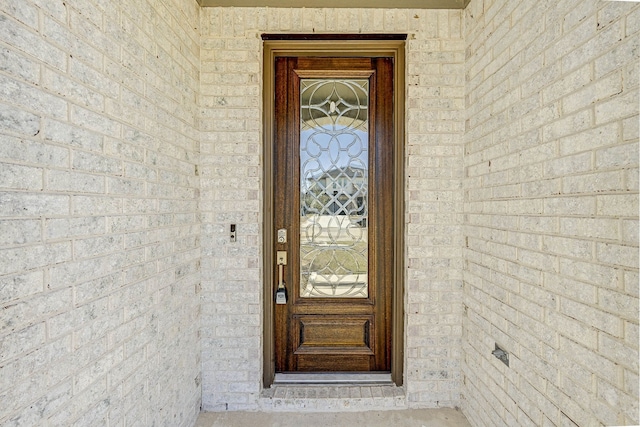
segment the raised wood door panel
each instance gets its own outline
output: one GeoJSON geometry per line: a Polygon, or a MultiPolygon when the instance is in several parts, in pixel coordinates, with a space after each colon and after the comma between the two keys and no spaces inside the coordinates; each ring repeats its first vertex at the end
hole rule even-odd
{"type": "MultiPolygon", "coordinates": [[[[358,58],[278,57],[275,64],[273,215],[274,232],[280,229],[287,229],[287,243],[279,243],[274,235],[274,251],[287,251],[287,264],[283,269],[288,296],[287,304],[274,307],[275,358],[276,372],[387,371],[391,370],[391,297],[393,288],[394,234],[393,189],[395,185],[393,147],[393,61],[389,58],[358,58]],[[367,156],[353,157],[363,162],[362,168],[351,165],[338,167],[338,175],[325,179],[335,186],[331,192],[327,184],[322,184],[322,194],[315,196],[324,210],[333,210],[334,215],[327,224],[322,224],[323,218],[308,201],[301,202],[302,194],[308,197],[311,191],[301,191],[301,183],[308,179],[307,170],[301,172],[301,123],[309,113],[301,110],[301,86],[313,84],[319,79],[355,79],[368,90],[368,104],[361,110],[368,110],[367,156]],[[313,255],[306,240],[315,230],[316,224],[306,225],[309,217],[318,222],[318,228],[331,235],[333,223],[340,223],[336,229],[353,238],[358,232],[366,244],[352,243],[347,254],[357,260],[352,262],[336,261],[336,274],[308,272],[309,264],[326,262],[329,266],[342,253],[337,243],[335,252],[324,261],[323,255],[313,255]],[[340,280],[352,286],[350,293],[336,293],[335,283],[340,280]],[[348,180],[349,191],[336,187],[343,177],[348,180]],[[346,226],[341,215],[350,219],[346,226]],[[360,271],[364,263],[367,270],[360,271]]],[[[330,106],[343,115],[352,99],[330,106]]],[[[273,281],[278,284],[279,269],[275,267],[273,281]]],[[[318,173],[313,179],[322,180],[324,175],[318,173]]],[[[330,175],[334,172],[324,169],[323,173],[330,175]]],[[[333,156],[327,148],[327,156],[333,156]]]]}

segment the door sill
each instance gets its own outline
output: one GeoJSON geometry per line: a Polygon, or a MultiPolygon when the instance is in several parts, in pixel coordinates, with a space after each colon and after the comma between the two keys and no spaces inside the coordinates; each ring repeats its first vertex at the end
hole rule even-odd
{"type": "Polygon", "coordinates": [[[393,385],[391,373],[385,372],[379,373],[276,373],[273,385],[393,385]]]}

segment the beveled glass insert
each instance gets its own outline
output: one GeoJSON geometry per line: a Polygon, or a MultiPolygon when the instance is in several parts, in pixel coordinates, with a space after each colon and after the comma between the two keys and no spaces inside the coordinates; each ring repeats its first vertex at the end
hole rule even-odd
{"type": "Polygon", "coordinates": [[[368,125],[369,81],[365,79],[302,79],[300,84],[301,114],[300,145],[300,235],[300,261],[301,270],[300,293],[302,297],[368,298],[368,125]]]}

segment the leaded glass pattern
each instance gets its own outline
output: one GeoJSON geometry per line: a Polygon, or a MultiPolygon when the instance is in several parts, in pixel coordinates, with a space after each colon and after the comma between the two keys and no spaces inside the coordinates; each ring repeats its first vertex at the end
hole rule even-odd
{"type": "Polygon", "coordinates": [[[301,275],[301,297],[327,297],[368,298],[368,125],[369,80],[365,79],[302,79],[300,87],[301,97],[300,162],[301,238],[300,255],[301,275]]]}

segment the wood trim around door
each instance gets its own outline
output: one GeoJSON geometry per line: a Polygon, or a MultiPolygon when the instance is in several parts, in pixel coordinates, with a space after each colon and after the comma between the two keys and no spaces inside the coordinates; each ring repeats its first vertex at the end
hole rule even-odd
{"type": "Polygon", "coordinates": [[[404,375],[404,325],[405,321],[404,308],[404,290],[405,276],[404,267],[405,205],[404,196],[405,128],[405,40],[367,40],[359,39],[331,40],[317,39],[308,35],[300,35],[300,40],[264,40],[263,51],[263,155],[264,162],[263,175],[263,300],[263,385],[266,389],[272,385],[275,377],[274,306],[275,285],[272,279],[275,267],[273,214],[274,210],[273,177],[274,111],[275,87],[274,64],[276,58],[281,56],[312,57],[392,57],[394,62],[394,144],[395,148],[394,165],[395,182],[393,208],[395,217],[393,244],[396,255],[393,274],[395,283],[392,293],[392,323],[391,374],[393,382],[400,387],[403,383],[404,375]]]}

